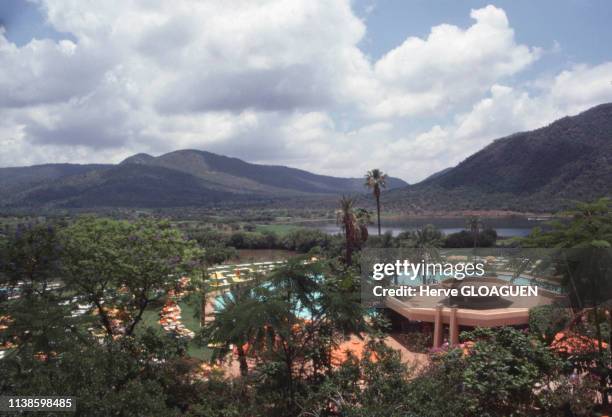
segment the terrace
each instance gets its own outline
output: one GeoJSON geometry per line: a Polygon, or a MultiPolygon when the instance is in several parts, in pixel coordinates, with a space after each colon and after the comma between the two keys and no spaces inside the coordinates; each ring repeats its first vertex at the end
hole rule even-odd
{"type": "MultiPolygon", "coordinates": [[[[565,297],[554,292],[539,288],[538,295],[526,297],[521,296],[480,297],[472,299],[465,299],[461,297],[429,296],[395,297],[385,297],[384,306],[397,314],[404,321],[425,323],[427,328],[433,325],[433,348],[439,348],[444,343],[444,335],[448,333],[448,344],[453,345],[459,344],[459,335],[461,328],[515,326],[526,326],[529,322],[529,309],[536,307],[566,301],[565,297]]],[[[506,280],[489,279],[480,285],[491,286],[509,285],[506,280]]],[[[445,283],[437,283],[429,286],[433,288],[443,288],[445,283]]]]}

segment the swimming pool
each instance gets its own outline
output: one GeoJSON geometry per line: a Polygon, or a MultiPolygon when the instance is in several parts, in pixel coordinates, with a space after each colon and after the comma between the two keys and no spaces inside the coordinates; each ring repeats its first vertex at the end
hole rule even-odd
{"type": "MultiPolygon", "coordinates": [[[[226,293],[215,297],[214,306],[215,311],[222,311],[225,307],[225,297],[227,297],[231,300],[232,295],[231,291],[226,293]]],[[[311,312],[307,309],[302,307],[299,299],[296,304],[297,308],[295,312],[295,316],[301,319],[305,319],[307,320],[312,318],[311,312]]],[[[316,292],[314,295],[315,299],[319,296],[316,292]]]]}
{"type": "MultiPolygon", "coordinates": [[[[519,276],[513,279],[513,276],[508,274],[499,274],[495,277],[499,279],[510,282],[515,285],[526,286],[537,286],[543,289],[553,292],[558,293],[562,292],[561,286],[550,282],[535,279],[535,278],[523,276],[519,276]]],[[[396,282],[400,285],[417,286],[423,285],[423,281],[422,277],[417,277],[413,279],[411,275],[399,275],[396,282]]],[[[432,275],[426,277],[425,284],[436,284],[453,277],[450,275],[432,275]]]]}

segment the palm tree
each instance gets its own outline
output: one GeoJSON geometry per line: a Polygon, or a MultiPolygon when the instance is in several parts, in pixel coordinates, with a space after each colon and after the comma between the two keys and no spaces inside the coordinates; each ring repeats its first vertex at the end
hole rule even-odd
{"type": "MultiPolygon", "coordinates": [[[[417,250],[418,258],[427,262],[435,260],[439,260],[440,255],[438,249],[443,245],[443,234],[434,226],[429,224],[416,231],[414,237],[414,243],[417,250]]],[[[422,277],[422,283],[424,286],[427,282],[427,277],[424,273],[422,277]]]]}
{"type": "Polygon", "coordinates": [[[255,287],[251,284],[233,286],[229,292],[225,293],[220,301],[219,309],[215,313],[215,319],[205,325],[201,333],[202,340],[215,346],[212,359],[222,359],[231,351],[231,345],[235,346],[240,366],[241,376],[246,377],[248,373],[247,352],[244,346],[249,346],[262,337],[261,333],[266,324],[265,315],[262,311],[264,305],[256,293],[255,287]]]}
{"type": "Polygon", "coordinates": [[[372,190],[376,201],[377,213],[377,217],[378,235],[381,236],[380,206],[380,199],[381,189],[386,187],[386,183],[387,175],[378,169],[373,169],[368,171],[365,177],[366,181],[364,185],[372,190]]]}
{"type": "Polygon", "coordinates": [[[368,210],[361,208],[356,210],[355,215],[357,223],[358,228],[360,233],[360,243],[364,242],[369,238],[368,226],[371,222],[371,214],[368,210]]]}
{"type": "Polygon", "coordinates": [[[434,225],[428,224],[422,228],[415,231],[415,246],[418,248],[432,249],[436,249],[441,247],[443,242],[443,238],[442,234],[434,225]]]}
{"type": "Polygon", "coordinates": [[[477,216],[470,216],[467,220],[466,224],[472,235],[474,240],[474,248],[476,248],[478,243],[478,238],[482,227],[482,223],[479,217],[477,216]]]}
{"type": "Polygon", "coordinates": [[[361,243],[367,239],[367,225],[363,224],[368,220],[364,215],[362,210],[356,211],[354,208],[354,199],[346,196],[343,196],[340,201],[340,208],[336,213],[337,225],[341,227],[345,237],[346,260],[346,264],[350,265],[352,261],[352,254],[354,249],[359,247],[361,243]]]}

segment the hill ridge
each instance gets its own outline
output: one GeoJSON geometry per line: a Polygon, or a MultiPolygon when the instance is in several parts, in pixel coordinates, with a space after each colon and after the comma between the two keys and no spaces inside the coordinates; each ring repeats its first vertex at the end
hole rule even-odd
{"type": "Polygon", "coordinates": [[[516,133],[497,139],[479,151],[471,155],[455,166],[405,189],[391,191],[388,196],[395,208],[406,209],[408,205],[401,202],[418,201],[421,206],[459,210],[479,209],[530,210],[557,210],[571,205],[571,200],[588,200],[612,194],[612,103],[605,103],[594,107],[574,116],[566,116],[538,129],[516,133]]]}

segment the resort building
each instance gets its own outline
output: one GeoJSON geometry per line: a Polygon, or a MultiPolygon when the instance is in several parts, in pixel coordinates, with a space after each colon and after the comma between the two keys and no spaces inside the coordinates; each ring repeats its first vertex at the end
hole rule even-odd
{"type": "MultiPolygon", "coordinates": [[[[441,347],[446,340],[450,345],[458,345],[460,332],[478,327],[491,327],[510,326],[523,327],[529,324],[529,310],[534,307],[556,303],[562,303],[566,302],[566,297],[552,291],[538,288],[537,295],[500,296],[502,295],[468,297],[464,296],[446,297],[442,295],[438,296],[429,295],[425,296],[399,297],[389,296],[384,299],[384,307],[388,310],[394,330],[401,332],[418,329],[424,332],[432,332],[433,348],[441,347]]],[[[495,287],[509,286],[507,281],[490,278],[484,282],[480,279],[479,286],[495,287]]],[[[457,286],[472,285],[475,283],[467,280],[457,286]]],[[[430,287],[444,287],[444,283],[437,283],[430,287]]]]}

